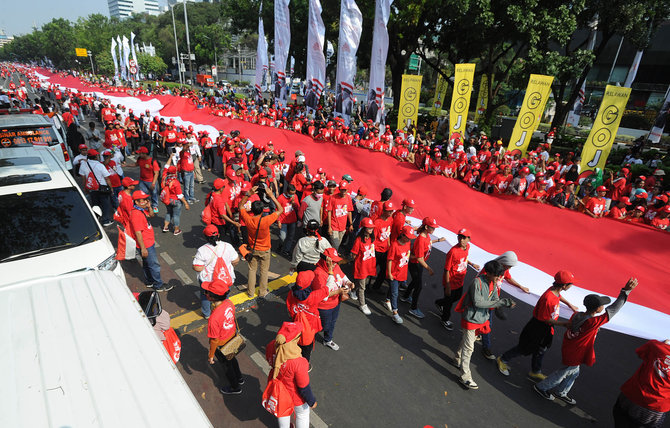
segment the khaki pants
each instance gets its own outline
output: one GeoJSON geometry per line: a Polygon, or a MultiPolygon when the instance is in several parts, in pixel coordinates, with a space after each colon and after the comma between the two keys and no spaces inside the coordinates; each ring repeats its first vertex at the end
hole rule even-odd
{"type": "Polygon", "coordinates": [[[255,294],[256,278],[260,264],[260,277],[259,286],[260,290],[259,293],[261,297],[267,294],[268,273],[270,265],[271,255],[271,249],[263,251],[254,250],[252,254],[252,258],[249,264],[249,269],[248,288],[247,292],[249,296],[253,298],[255,294]]]}
{"type": "Polygon", "coordinates": [[[195,180],[196,182],[200,182],[204,181],[201,169],[200,162],[200,158],[196,157],[194,159],[194,164],[195,180]]]}
{"type": "Polygon", "coordinates": [[[366,305],[365,296],[365,294],[366,286],[368,282],[370,277],[366,277],[365,279],[356,279],[355,281],[357,290],[357,294],[359,299],[359,305],[361,306],[366,305]]]}
{"type": "Polygon", "coordinates": [[[346,231],[333,231],[331,237],[332,244],[335,249],[338,250],[346,231]]]}
{"type": "Polygon", "coordinates": [[[461,380],[464,382],[473,381],[470,369],[470,362],[472,354],[474,350],[474,345],[476,337],[476,330],[469,330],[462,327],[462,339],[457,352],[455,361],[457,365],[459,365],[461,369],[461,380]]]}

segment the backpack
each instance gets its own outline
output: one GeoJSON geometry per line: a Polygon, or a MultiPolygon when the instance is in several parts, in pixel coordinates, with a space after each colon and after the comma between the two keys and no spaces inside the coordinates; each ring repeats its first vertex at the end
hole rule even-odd
{"type": "Polygon", "coordinates": [[[89,172],[86,177],[85,186],[86,189],[90,191],[95,191],[99,190],[100,185],[93,171],[88,162],[87,160],[86,163],[89,168],[89,172]]]}
{"type": "Polygon", "coordinates": [[[208,225],[212,223],[212,213],[211,209],[210,204],[213,198],[213,192],[209,192],[206,197],[205,200],[205,207],[202,212],[201,215],[201,221],[206,225],[208,225]]]}
{"type": "Polygon", "coordinates": [[[216,262],[214,268],[212,272],[212,277],[211,281],[219,280],[223,281],[226,285],[231,286],[233,285],[233,280],[231,276],[228,268],[223,258],[219,256],[215,249],[210,249],[214,253],[214,257],[216,257],[216,262]]]}
{"type": "Polygon", "coordinates": [[[270,379],[267,386],[262,395],[262,406],[269,412],[276,417],[290,416],[294,410],[293,402],[290,394],[286,387],[280,379],[270,379]]]}
{"type": "Polygon", "coordinates": [[[170,189],[171,184],[173,180],[168,181],[170,182],[166,181],[163,186],[159,197],[162,203],[166,205],[170,205],[172,201],[170,189]]]}

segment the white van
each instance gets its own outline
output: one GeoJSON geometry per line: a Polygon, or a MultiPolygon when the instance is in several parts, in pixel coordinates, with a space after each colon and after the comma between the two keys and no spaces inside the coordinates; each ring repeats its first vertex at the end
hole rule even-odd
{"type": "Polygon", "coordinates": [[[124,284],[126,276],[115,257],[116,251],[97,219],[95,214],[71,175],[50,151],[29,147],[0,148],[0,285],[48,276],[59,275],[79,270],[96,269],[113,271],[124,284]]]}
{"type": "Polygon", "coordinates": [[[129,289],[110,272],[88,271],[8,285],[0,287],[0,311],[10,323],[5,326],[6,333],[0,343],[0,362],[3,368],[3,380],[0,385],[0,426],[17,428],[50,427],[181,427],[199,428],[212,426],[163,346],[129,289]]]}

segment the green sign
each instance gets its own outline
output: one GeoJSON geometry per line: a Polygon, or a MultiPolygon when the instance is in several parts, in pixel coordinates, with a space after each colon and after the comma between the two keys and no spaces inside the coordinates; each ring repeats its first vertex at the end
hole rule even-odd
{"type": "Polygon", "coordinates": [[[408,65],[409,70],[414,71],[418,70],[419,68],[420,60],[419,56],[415,54],[411,54],[409,60],[409,67],[408,65]]]}

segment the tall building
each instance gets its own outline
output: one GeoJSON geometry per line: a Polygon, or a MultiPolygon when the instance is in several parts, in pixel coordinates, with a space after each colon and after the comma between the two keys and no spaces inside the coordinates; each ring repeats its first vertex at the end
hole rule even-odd
{"type": "Polygon", "coordinates": [[[146,13],[156,15],[160,13],[160,9],[158,0],[108,0],[108,4],[110,16],[122,19],[129,17],[135,13],[146,13]]]}
{"type": "Polygon", "coordinates": [[[5,32],[4,30],[0,29],[0,47],[1,47],[10,42],[15,38],[12,36],[8,36],[5,32]]]}

